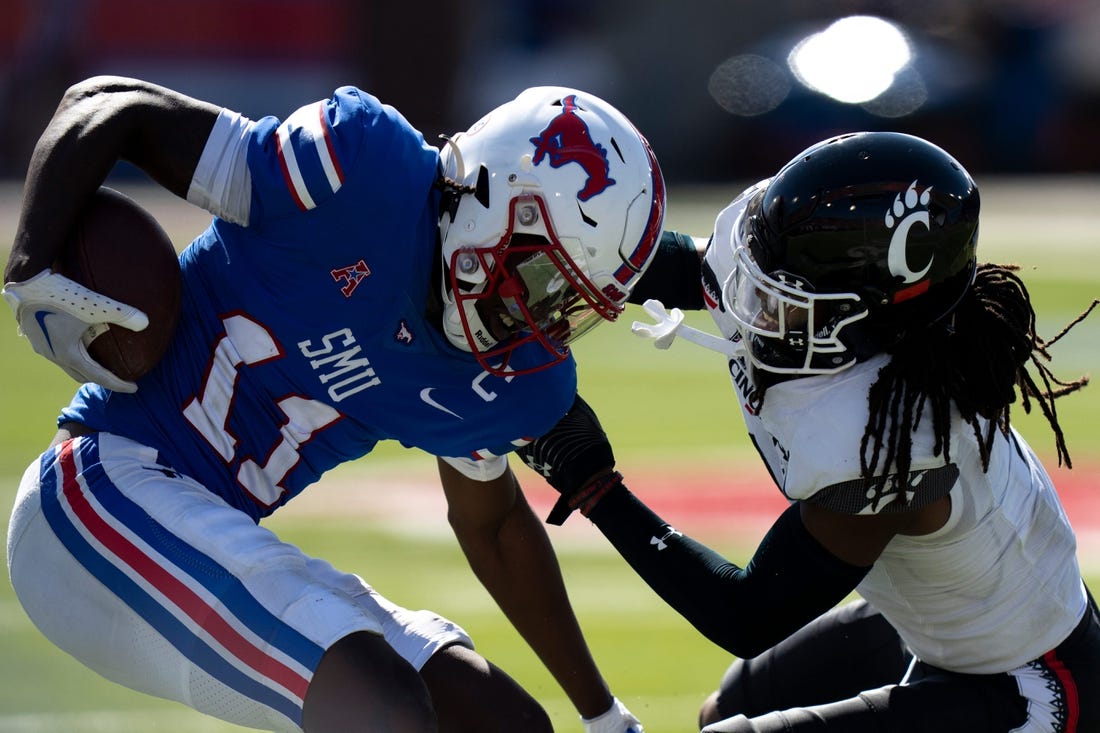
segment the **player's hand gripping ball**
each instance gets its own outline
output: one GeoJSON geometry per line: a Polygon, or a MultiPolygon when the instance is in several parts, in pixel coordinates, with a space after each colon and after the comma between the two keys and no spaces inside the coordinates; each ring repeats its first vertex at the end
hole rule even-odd
{"type": "Polygon", "coordinates": [[[102,186],[81,215],[59,260],[54,267],[56,271],[96,292],[138,309],[148,316],[148,325],[140,330],[131,330],[117,324],[98,324],[85,333],[84,339],[90,356],[123,380],[134,381],[151,371],[167,351],[179,319],[182,293],[182,279],[178,257],[171,239],[152,215],[127,196],[102,186]]]}

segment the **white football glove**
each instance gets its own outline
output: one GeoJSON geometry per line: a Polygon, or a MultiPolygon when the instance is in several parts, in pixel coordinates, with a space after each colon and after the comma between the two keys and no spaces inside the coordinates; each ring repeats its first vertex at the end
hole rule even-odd
{"type": "Polygon", "coordinates": [[[585,733],[644,733],[644,729],[639,720],[617,698],[613,698],[612,704],[608,711],[594,718],[588,719],[581,718],[585,733]]]}
{"type": "Polygon", "coordinates": [[[148,317],[144,312],[96,292],[48,268],[28,280],[5,285],[1,293],[14,312],[19,326],[19,332],[29,340],[35,352],[55,363],[79,383],[94,382],[113,391],[131,393],[137,390],[136,384],[122,379],[95,361],[88,352],[87,345],[113,323],[133,331],[141,331],[148,326],[148,317]]]}

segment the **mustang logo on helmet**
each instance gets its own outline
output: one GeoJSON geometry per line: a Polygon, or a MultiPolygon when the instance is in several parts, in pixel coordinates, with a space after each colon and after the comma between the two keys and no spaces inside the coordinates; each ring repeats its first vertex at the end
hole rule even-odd
{"type": "Polygon", "coordinates": [[[579,201],[586,201],[616,183],[609,175],[610,168],[606,149],[592,139],[588,126],[577,114],[576,95],[570,95],[562,99],[563,111],[552,119],[539,135],[530,139],[536,151],[532,161],[536,166],[547,156],[551,167],[558,168],[570,163],[578,163],[588,175],[585,185],[577,194],[579,201]]]}

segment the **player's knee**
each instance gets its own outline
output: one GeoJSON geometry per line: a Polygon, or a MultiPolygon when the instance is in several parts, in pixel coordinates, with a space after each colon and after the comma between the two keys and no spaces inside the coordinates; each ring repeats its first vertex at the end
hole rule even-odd
{"type": "Polygon", "coordinates": [[[327,650],[314,673],[303,707],[303,729],[308,733],[322,733],[363,729],[423,733],[437,730],[437,721],[428,690],[416,670],[396,653],[381,636],[365,632],[356,632],[340,640],[327,650]]]}
{"type": "Polygon", "coordinates": [[[701,706],[698,716],[698,727],[701,729],[707,725],[722,719],[722,716],[718,709],[718,698],[719,694],[716,690],[708,696],[701,706]]]}
{"type": "Polygon", "coordinates": [[[698,722],[700,728],[712,723],[738,715],[753,715],[762,712],[749,704],[748,696],[746,690],[749,676],[749,670],[744,660],[736,659],[724,674],[718,689],[705,700],[700,709],[698,722]]]}
{"type": "Polygon", "coordinates": [[[428,686],[440,721],[441,730],[458,733],[511,733],[518,730],[527,733],[553,733],[553,727],[549,716],[538,702],[508,675],[473,650],[461,645],[455,644],[435,653],[420,672],[428,686]]]}

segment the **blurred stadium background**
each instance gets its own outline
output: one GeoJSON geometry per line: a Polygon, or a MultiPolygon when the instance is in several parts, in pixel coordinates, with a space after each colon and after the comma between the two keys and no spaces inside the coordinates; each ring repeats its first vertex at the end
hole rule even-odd
{"type": "MultiPolygon", "coordinates": [[[[434,0],[0,0],[0,262],[11,239],[28,155],[64,89],[79,78],[101,73],[140,76],[257,116],[283,115],[350,82],[397,106],[428,138],[466,128],[483,112],[533,84],[560,84],[587,88],[618,105],[650,138],[670,183],[669,227],[705,235],[718,208],[746,184],[767,175],[808,144],[840,131],[889,128],[922,135],[948,148],[978,179],[983,191],[983,255],[1027,266],[1043,335],[1050,336],[1100,293],[1100,1],[1090,0],[693,0],[676,4],[659,0],[467,0],[461,4],[434,0]]],[[[659,353],[629,334],[632,313],[578,347],[582,387],[600,412],[630,482],[678,526],[744,562],[781,502],[757,464],[734,409],[719,357],[684,345],[659,353]]],[[[271,522],[288,540],[365,576],[402,604],[434,608],[465,625],[482,649],[544,700],[561,731],[581,730],[568,704],[470,576],[447,532],[430,460],[390,445],[305,495],[271,522]]],[[[691,731],[697,704],[712,689],[729,660],[659,602],[588,524],[574,520],[553,534],[578,612],[611,684],[654,733],[691,731]]],[[[0,731],[241,731],[107,684],[47,644],[25,618],[5,580],[0,589],[0,708],[0,731]]],[[[52,416],[73,391],[71,380],[33,355],[10,322],[0,324],[0,507],[9,507],[24,465],[50,438],[52,416]]],[[[1095,386],[1059,405],[1076,469],[1055,471],[1082,539],[1082,560],[1100,588],[1100,390],[1095,386]]],[[[112,179],[161,218],[180,247],[205,225],[208,215],[147,187],[138,173],[121,165],[112,179]]],[[[1095,372],[1100,355],[1100,318],[1094,316],[1054,349],[1058,374],[1095,372]]],[[[1041,417],[1013,416],[1048,458],[1052,444],[1041,417]]],[[[554,497],[529,473],[521,475],[533,504],[543,512],[554,497]]]]}
{"type": "Polygon", "coordinates": [[[527,86],[550,83],[582,87],[614,101],[650,137],[671,182],[761,177],[810,143],[840,130],[889,128],[925,135],[953,151],[973,173],[1093,172],[1100,164],[1100,43],[1100,2],[1088,0],[695,0],[675,4],[658,0],[486,0],[397,2],[363,0],[0,0],[0,173],[21,176],[29,149],[67,83],[94,73],[138,74],[253,115],[284,114],[344,83],[358,84],[401,109],[428,137],[467,128],[480,114],[527,86]]]}

